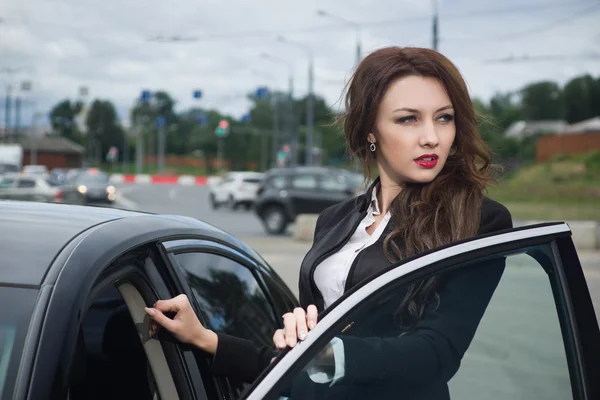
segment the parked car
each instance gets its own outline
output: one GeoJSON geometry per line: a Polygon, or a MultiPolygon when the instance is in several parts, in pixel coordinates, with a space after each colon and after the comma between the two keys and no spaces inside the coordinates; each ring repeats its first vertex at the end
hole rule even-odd
{"type": "Polygon", "coordinates": [[[256,172],[231,172],[224,176],[222,180],[210,186],[210,191],[209,198],[211,206],[215,209],[223,205],[228,205],[231,209],[235,209],[240,205],[244,206],[249,210],[256,200],[256,194],[264,178],[264,174],[256,172]]]}
{"type": "Polygon", "coordinates": [[[60,186],[67,182],[67,174],[69,170],[65,168],[55,168],[50,171],[47,181],[52,186],[60,186]]]}
{"type": "Polygon", "coordinates": [[[19,172],[19,168],[17,165],[5,163],[0,163],[0,175],[1,175],[9,173],[17,173],[19,172]]]}
{"type": "Polygon", "coordinates": [[[71,175],[71,176],[61,188],[63,195],[64,202],[72,204],[87,204],[92,202],[113,203],[116,199],[116,189],[111,183],[108,175],[97,169],[87,169],[71,175]]]}
{"type": "Polygon", "coordinates": [[[321,167],[295,167],[293,168],[279,168],[268,171],[263,184],[259,190],[254,210],[263,223],[268,234],[282,234],[287,228],[289,224],[293,223],[299,214],[318,214],[328,207],[350,198],[356,194],[360,181],[349,179],[348,171],[321,167]]]}
{"type": "Polygon", "coordinates": [[[44,165],[27,165],[23,167],[23,174],[33,176],[38,176],[46,178],[48,175],[48,168],[44,165]]]}
{"type": "Polygon", "coordinates": [[[281,315],[297,305],[296,299],[262,258],[240,241],[214,227],[191,218],[66,205],[0,201],[0,226],[10,232],[0,242],[0,303],[7,306],[0,308],[0,397],[19,399],[198,399],[215,400],[244,398],[248,400],[303,399],[313,386],[306,376],[306,367],[334,337],[370,345],[363,363],[346,369],[343,382],[319,386],[310,399],[334,399],[337,390],[352,390],[360,399],[381,397],[367,395],[382,389],[390,379],[401,386],[410,376],[410,365],[421,362],[423,353],[431,350],[429,341],[415,342],[407,335],[412,350],[401,357],[384,344],[391,339],[378,330],[385,324],[371,322],[397,307],[399,294],[428,276],[450,279],[458,272],[472,273],[473,285],[464,289],[466,302],[481,289],[477,282],[481,269],[502,263],[507,264],[498,276],[500,281],[455,375],[438,378],[434,364],[431,375],[405,384],[407,393],[415,387],[427,387],[427,379],[448,379],[451,399],[487,398],[492,399],[599,399],[600,334],[590,297],[568,226],[560,223],[523,227],[463,241],[404,260],[349,292],[319,317],[319,323],[300,346],[282,353],[251,386],[209,373],[211,357],[179,343],[163,331],[157,338],[148,336],[149,321],[142,308],[181,293],[186,294],[203,323],[212,330],[246,338],[260,345],[271,345],[273,331],[281,326],[281,315]],[[377,364],[383,354],[387,362],[377,364]]]}
{"type": "Polygon", "coordinates": [[[62,194],[60,190],[49,185],[43,177],[37,176],[28,176],[17,173],[8,173],[0,176],[0,199],[19,200],[47,202],[62,201],[62,194]]]}

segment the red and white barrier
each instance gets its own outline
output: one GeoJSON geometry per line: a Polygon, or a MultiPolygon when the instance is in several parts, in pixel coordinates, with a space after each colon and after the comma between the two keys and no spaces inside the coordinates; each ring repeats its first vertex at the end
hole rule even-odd
{"type": "Polygon", "coordinates": [[[191,186],[192,185],[211,185],[217,182],[221,179],[220,177],[210,176],[174,175],[158,175],[136,174],[112,174],[109,180],[113,183],[125,183],[148,184],[174,184],[191,186]]]}

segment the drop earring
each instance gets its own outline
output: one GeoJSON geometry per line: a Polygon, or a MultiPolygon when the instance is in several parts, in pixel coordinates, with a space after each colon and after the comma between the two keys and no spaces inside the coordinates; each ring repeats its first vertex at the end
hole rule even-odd
{"type": "Polygon", "coordinates": [[[371,152],[375,152],[376,151],[376,147],[375,142],[371,142],[371,143],[369,147],[371,152]]]}

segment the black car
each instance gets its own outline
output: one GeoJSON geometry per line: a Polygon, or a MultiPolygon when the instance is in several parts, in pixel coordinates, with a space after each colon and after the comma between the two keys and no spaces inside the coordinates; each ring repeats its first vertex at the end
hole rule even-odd
{"type": "Polygon", "coordinates": [[[281,327],[281,315],[297,306],[297,300],[277,275],[256,252],[230,235],[195,219],[175,216],[159,216],[99,207],[87,207],[59,204],[49,205],[21,202],[0,202],[0,224],[3,232],[11,232],[0,240],[0,393],[1,399],[152,399],[157,390],[161,399],[194,398],[217,399],[236,398],[244,387],[240,383],[225,379],[213,379],[205,373],[209,359],[195,359],[189,349],[169,341],[148,340],[148,322],[143,307],[185,292],[201,311],[204,323],[216,330],[253,340],[259,345],[271,345],[273,332],[281,327]]]}
{"type": "Polygon", "coordinates": [[[254,210],[263,223],[266,231],[271,234],[280,234],[284,232],[289,224],[294,222],[297,216],[303,214],[318,214],[330,206],[351,198],[356,194],[362,181],[362,176],[345,170],[320,167],[296,167],[269,170],[263,184],[259,190],[254,210]]]}
{"type": "Polygon", "coordinates": [[[60,188],[62,192],[64,202],[71,204],[84,204],[96,202],[99,203],[113,203],[116,199],[116,188],[110,182],[109,176],[103,172],[94,168],[89,168],[72,174],[60,188]]]}
{"type": "Polygon", "coordinates": [[[128,399],[277,400],[283,398],[337,399],[335,393],[342,385],[355,385],[357,398],[374,398],[359,394],[392,381],[400,385],[409,375],[411,363],[421,363],[421,352],[431,351],[425,326],[421,342],[415,342],[411,335],[388,337],[388,324],[372,323],[398,307],[399,295],[425,278],[438,277],[451,283],[455,273],[470,273],[473,285],[464,288],[467,305],[481,307],[469,297],[479,291],[478,277],[487,266],[506,265],[474,337],[453,376],[436,377],[436,365],[431,365],[431,376],[419,377],[423,382],[407,381],[406,385],[427,385],[427,379],[448,379],[451,399],[600,399],[600,331],[569,227],[561,222],[518,228],[461,241],[408,258],[357,286],[325,311],[302,345],[281,354],[251,386],[208,372],[212,357],[191,349],[162,333],[157,339],[148,335],[149,321],[142,308],[185,292],[203,323],[213,330],[246,338],[260,345],[271,345],[273,330],[281,326],[281,315],[297,306],[295,298],[260,256],[235,238],[205,223],[186,217],[147,214],[104,208],[21,202],[0,202],[0,228],[9,233],[0,239],[0,399],[128,399]],[[355,344],[348,349],[346,374],[337,384],[321,384],[308,397],[301,394],[315,388],[305,373],[314,359],[321,357],[331,340],[341,338],[355,344]],[[403,357],[385,343],[405,338],[412,347],[403,357]],[[362,365],[349,360],[362,344],[366,347],[362,365]]]}

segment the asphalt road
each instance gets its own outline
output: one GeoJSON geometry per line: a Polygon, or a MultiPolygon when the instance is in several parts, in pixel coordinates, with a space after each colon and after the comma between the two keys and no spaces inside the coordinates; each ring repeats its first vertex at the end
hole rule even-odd
{"type": "Polygon", "coordinates": [[[233,211],[227,208],[211,209],[209,202],[209,189],[205,186],[158,185],[120,185],[120,193],[127,199],[119,205],[125,208],[131,208],[156,213],[177,214],[196,218],[213,225],[241,239],[261,237],[267,237],[260,221],[253,213],[243,210],[233,211]]]}
{"type": "MultiPolygon", "coordinates": [[[[551,289],[546,275],[533,259],[522,255],[508,257],[506,270],[474,339],[461,364],[461,368],[450,384],[452,398],[564,399],[570,398],[569,378],[562,337],[551,289]]],[[[257,250],[273,267],[296,294],[298,271],[302,258],[308,250],[310,243],[297,242],[288,237],[274,237],[266,235],[258,218],[251,212],[225,209],[212,210],[208,202],[208,188],[195,186],[151,185],[132,185],[119,187],[122,198],[119,207],[159,213],[178,214],[197,218],[214,225],[238,237],[257,250]]],[[[580,257],[586,273],[588,285],[598,311],[600,303],[600,253],[581,253],[580,257]]]]}

